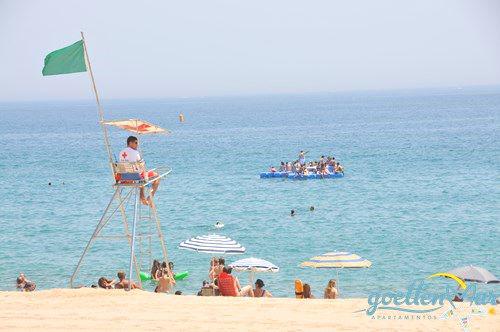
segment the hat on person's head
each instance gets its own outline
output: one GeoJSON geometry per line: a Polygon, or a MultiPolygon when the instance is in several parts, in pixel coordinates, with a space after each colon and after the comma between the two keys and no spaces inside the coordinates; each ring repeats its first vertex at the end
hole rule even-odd
{"type": "Polygon", "coordinates": [[[257,279],[255,283],[255,285],[259,286],[261,288],[265,286],[264,282],[262,281],[264,280],[258,279],[257,279]]]}

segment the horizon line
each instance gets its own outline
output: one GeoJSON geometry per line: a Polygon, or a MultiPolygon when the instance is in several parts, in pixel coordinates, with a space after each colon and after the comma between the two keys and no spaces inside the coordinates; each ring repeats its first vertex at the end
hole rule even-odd
{"type": "MultiPolygon", "coordinates": [[[[138,100],[172,100],[172,101],[187,100],[237,98],[260,97],[299,96],[328,95],[342,94],[379,93],[385,93],[394,92],[398,93],[411,92],[428,92],[441,90],[450,92],[454,91],[492,89],[498,88],[500,94],[500,83],[498,84],[466,85],[467,86],[438,86],[424,87],[402,88],[359,89],[336,90],[330,91],[306,91],[300,92],[296,91],[284,92],[266,92],[244,93],[222,94],[191,96],[167,96],[163,97],[159,96],[131,97],[100,98],[103,101],[138,100]]],[[[91,100],[95,102],[94,98],[82,98],[56,99],[50,98],[48,99],[36,99],[20,100],[16,99],[6,100],[0,100],[0,104],[5,103],[5,104],[34,103],[59,102],[86,102],[91,100]]]]}

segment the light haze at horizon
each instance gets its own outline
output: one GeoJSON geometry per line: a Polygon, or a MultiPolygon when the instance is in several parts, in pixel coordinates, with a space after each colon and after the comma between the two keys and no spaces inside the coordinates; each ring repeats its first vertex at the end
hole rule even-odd
{"type": "Polygon", "coordinates": [[[108,2],[18,1],[0,0],[0,61],[4,65],[0,82],[0,101],[12,101],[85,99],[91,97],[90,83],[86,73],[47,77],[41,75],[45,54],[80,40],[80,31],[84,31],[98,87],[102,98],[160,98],[255,94],[329,92],[355,90],[401,89],[500,84],[500,2],[483,0],[479,1],[404,2],[390,1],[345,3],[340,1],[319,1],[312,3],[289,1],[239,3],[229,1],[145,2],[137,3],[108,2]]]}

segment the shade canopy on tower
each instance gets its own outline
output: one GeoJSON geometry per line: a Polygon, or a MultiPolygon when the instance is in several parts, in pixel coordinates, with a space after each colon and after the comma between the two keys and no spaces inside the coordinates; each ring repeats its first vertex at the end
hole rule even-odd
{"type": "Polygon", "coordinates": [[[143,120],[137,119],[128,119],[124,120],[112,120],[102,122],[106,125],[114,126],[127,131],[137,134],[162,134],[167,135],[171,133],[169,130],[165,129],[153,124],[143,120]]]}

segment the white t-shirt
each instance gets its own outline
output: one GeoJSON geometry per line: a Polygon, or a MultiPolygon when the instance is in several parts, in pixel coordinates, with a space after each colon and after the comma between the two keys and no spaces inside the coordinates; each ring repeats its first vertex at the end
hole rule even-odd
{"type": "Polygon", "coordinates": [[[127,147],[121,151],[119,157],[121,162],[136,162],[142,160],[138,151],[133,149],[129,147],[127,147]]]}

